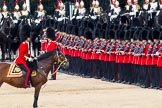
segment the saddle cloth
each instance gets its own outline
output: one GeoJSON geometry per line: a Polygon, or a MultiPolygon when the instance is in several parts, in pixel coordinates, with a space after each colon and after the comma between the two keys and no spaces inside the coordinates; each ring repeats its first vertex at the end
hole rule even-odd
{"type": "MultiPolygon", "coordinates": [[[[19,66],[14,63],[12,64],[11,64],[8,72],[7,77],[22,77],[23,76],[23,72],[19,66]]],[[[31,75],[32,77],[36,76],[36,71],[32,71],[31,75]]]]}

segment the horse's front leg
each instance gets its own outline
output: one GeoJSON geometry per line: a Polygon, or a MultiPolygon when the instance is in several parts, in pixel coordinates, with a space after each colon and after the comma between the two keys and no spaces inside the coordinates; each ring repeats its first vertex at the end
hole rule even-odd
{"type": "Polygon", "coordinates": [[[39,93],[41,88],[42,84],[40,84],[36,86],[35,89],[34,99],[33,108],[37,108],[38,106],[37,102],[38,102],[39,93]]]}

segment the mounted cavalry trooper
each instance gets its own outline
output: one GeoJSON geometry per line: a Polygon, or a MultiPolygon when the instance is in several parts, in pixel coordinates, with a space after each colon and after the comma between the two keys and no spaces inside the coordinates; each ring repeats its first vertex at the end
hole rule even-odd
{"type": "Polygon", "coordinates": [[[21,14],[19,10],[18,0],[16,0],[15,5],[14,11],[13,14],[14,20],[19,20],[21,16],[21,14]]]}
{"type": "Polygon", "coordinates": [[[155,0],[151,0],[150,5],[150,10],[155,11],[158,9],[158,2],[155,0]]]}
{"type": "Polygon", "coordinates": [[[111,20],[115,18],[117,18],[121,11],[121,8],[119,6],[119,2],[116,0],[115,4],[114,5],[114,9],[113,9],[111,14],[110,19],[111,20]]]}
{"type": "MultiPolygon", "coordinates": [[[[102,9],[103,8],[99,7],[99,1],[97,0],[92,2],[95,2],[95,3],[94,7],[92,11],[92,15],[91,18],[95,20],[96,19],[102,14],[102,9]]],[[[94,3],[92,3],[92,4],[93,4],[94,3]]]]}
{"type": "Polygon", "coordinates": [[[19,47],[18,54],[18,56],[14,62],[18,65],[19,65],[22,70],[26,72],[24,74],[23,72],[24,80],[24,88],[27,88],[29,79],[30,73],[31,72],[28,66],[27,65],[27,60],[30,62],[32,62],[32,58],[30,58],[30,52],[29,54],[30,46],[29,48],[30,36],[30,31],[31,29],[29,25],[24,25],[21,30],[20,33],[20,37],[21,43],[19,47]]]}
{"type": "Polygon", "coordinates": [[[126,7],[125,5],[125,10],[128,12],[132,12],[133,9],[132,4],[132,0],[127,0],[126,7]]]}
{"type": "Polygon", "coordinates": [[[44,8],[42,2],[42,0],[39,0],[38,7],[37,6],[36,17],[35,15],[36,19],[35,22],[38,23],[42,20],[43,20],[44,17],[46,13],[44,9],[42,8],[44,8]]]}
{"type": "Polygon", "coordinates": [[[78,15],[79,17],[79,2],[77,1],[75,1],[75,7],[74,5],[73,15],[72,19],[77,18],[78,15]]]}
{"type": "Polygon", "coordinates": [[[24,0],[23,7],[22,5],[21,15],[24,16],[28,17],[29,15],[29,11],[27,9],[26,0],[24,0]]]}
{"type": "Polygon", "coordinates": [[[79,13],[80,19],[84,17],[86,12],[86,9],[85,9],[83,0],[81,0],[80,3],[79,13]]]}
{"type": "MultiPolygon", "coordinates": [[[[47,37],[47,41],[46,52],[53,51],[51,50],[56,50],[57,49],[57,45],[55,39],[55,33],[53,29],[52,28],[48,28],[46,32],[47,37]]],[[[52,80],[56,80],[56,73],[54,73],[56,70],[56,64],[54,64],[54,66],[52,70],[51,71],[52,76],[51,77],[52,80]]]]}
{"type": "Polygon", "coordinates": [[[4,18],[7,18],[9,12],[7,10],[6,1],[3,1],[3,5],[1,14],[2,14],[4,18]]]}
{"type": "Polygon", "coordinates": [[[91,16],[94,15],[94,10],[96,2],[95,0],[92,1],[92,6],[90,8],[90,12],[89,13],[91,16]]]}
{"type": "Polygon", "coordinates": [[[99,2],[100,1],[96,0],[96,2],[94,10],[95,15],[101,15],[102,13],[102,9],[103,8],[99,7],[99,2]]]}
{"type": "Polygon", "coordinates": [[[143,9],[144,11],[148,11],[150,8],[149,0],[145,0],[143,5],[143,9]]]}
{"type": "Polygon", "coordinates": [[[133,3],[132,7],[132,11],[133,13],[131,14],[135,16],[132,17],[137,17],[139,15],[140,7],[138,3],[138,0],[133,0],[132,3],[133,1],[132,5],[133,3]]]}
{"type": "Polygon", "coordinates": [[[56,10],[55,11],[55,19],[58,21],[63,21],[65,18],[65,14],[64,5],[62,1],[60,1],[62,0],[58,1],[58,5],[56,10]]]}
{"type": "MultiPolygon", "coordinates": [[[[150,5],[150,9],[148,11],[149,16],[148,19],[149,21],[154,22],[154,20],[155,16],[159,13],[157,13],[158,6],[158,2],[155,0],[151,0],[150,5]]],[[[152,26],[152,25],[151,24],[151,26],[152,26]]]]}
{"type": "Polygon", "coordinates": [[[133,12],[139,12],[140,11],[140,7],[138,3],[138,0],[133,0],[133,6],[132,4],[133,10],[133,12]]]}
{"type": "Polygon", "coordinates": [[[110,7],[108,9],[108,13],[110,17],[113,13],[115,5],[116,0],[110,0],[110,7]]]}

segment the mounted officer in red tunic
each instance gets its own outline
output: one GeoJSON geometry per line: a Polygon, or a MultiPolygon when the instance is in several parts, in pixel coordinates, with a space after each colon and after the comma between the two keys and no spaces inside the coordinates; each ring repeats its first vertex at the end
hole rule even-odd
{"type": "Polygon", "coordinates": [[[30,49],[29,44],[30,40],[29,35],[30,37],[30,31],[31,29],[29,25],[24,25],[21,30],[20,33],[20,37],[21,43],[19,47],[18,54],[18,56],[14,62],[18,65],[20,66],[20,68],[26,72],[24,75],[24,87],[25,89],[28,85],[28,82],[30,74],[30,70],[28,66],[27,65],[27,59],[30,63],[32,60],[32,58],[30,58],[29,49],[30,49]]]}
{"type": "MultiPolygon", "coordinates": [[[[48,28],[46,32],[47,38],[48,39],[46,48],[46,52],[53,51],[51,50],[56,50],[57,49],[57,45],[55,40],[54,42],[55,38],[55,33],[53,29],[52,28],[48,28]]],[[[50,77],[54,80],[56,80],[56,73],[53,72],[55,72],[57,67],[56,66],[55,64],[53,68],[51,71],[52,76],[50,77]],[[54,69],[54,70],[53,71],[53,69],[54,69]]]]}

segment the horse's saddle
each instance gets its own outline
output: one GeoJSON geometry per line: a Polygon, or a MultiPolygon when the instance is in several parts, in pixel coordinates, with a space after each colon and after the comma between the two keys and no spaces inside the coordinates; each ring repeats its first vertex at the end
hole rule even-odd
{"type": "MultiPolygon", "coordinates": [[[[14,63],[12,64],[11,64],[9,69],[7,77],[22,77],[24,75],[25,71],[22,70],[19,66],[14,63]]],[[[32,77],[36,76],[36,71],[32,71],[31,74],[32,77]]]]}

